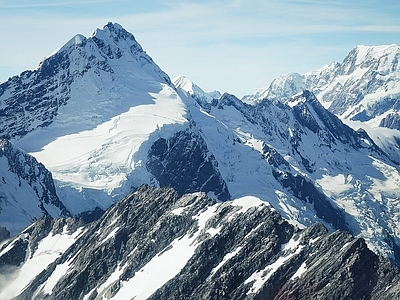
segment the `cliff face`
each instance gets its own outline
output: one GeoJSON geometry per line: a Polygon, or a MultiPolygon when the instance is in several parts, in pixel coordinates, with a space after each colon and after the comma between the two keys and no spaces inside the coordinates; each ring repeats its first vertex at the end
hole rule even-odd
{"type": "Polygon", "coordinates": [[[70,215],[68,211],[63,204],[58,198],[53,180],[52,175],[47,169],[32,156],[13,146],[8,140],[0,139],[0,226],[3,230],[0,234],[0,240],[6,237],[10,234],[15,235],[27,226],[44,215],[48,215],[54,217],[66,217],[70,215]]]}

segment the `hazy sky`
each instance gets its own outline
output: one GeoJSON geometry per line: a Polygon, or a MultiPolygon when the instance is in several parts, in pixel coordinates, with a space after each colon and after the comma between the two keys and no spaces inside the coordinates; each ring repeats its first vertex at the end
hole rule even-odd
{"type": "Polygon", "coordinates": [[[146,1],[80,0],[73,1],[63,0],[42,1],[36,0],[0,1],[0,83],[28,69],[35,69],[43,58],[57,49],[78,33],[90,37],[96,28],[101,28],[109,21],[118,23],[135,36],[137,40],[158,65],[172,77],[183,74],[208,92],[217,89],[241,97],[269,84],[276,76],[291,72],[304,73],[335,61],[341,62],[350,50],[358,45],[400,44],[400,0],[371,1],[367,0],[310,0],[306,1],[296,0],[179,1],[173,0],[146,1]]]}

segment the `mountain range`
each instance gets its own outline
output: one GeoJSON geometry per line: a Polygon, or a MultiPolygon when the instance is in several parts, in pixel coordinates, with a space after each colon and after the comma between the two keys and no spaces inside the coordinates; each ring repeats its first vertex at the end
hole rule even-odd
{"type": "Polygon", "coordinates": [[[275,79],[268,87],[257,90],[255,94],[244,96],[242,101],[257,102],[265,98],[276,100],[288,99],[293,95],[304,90],[311,90],[323,105],[340,118],[369,123],[373,126],[382,126],[390,128],[399,129],[398,117],[400,90],[400,66],[398,62],[400,57],[400,47],[396,45],[368,46],[360,45],[353,49],[341,63],[334,62],[321,68],[302,75],[295,73],[283,75],[275,79]]]}
{"type": "Polygon", "coordinates": [[[172,189],[159,189],[144,185],[111,207],[99,220],[85,226],[74,219],[54,219],[46,217],[26,229],[0,253],[0,265],[6,260],[10,269],[22,264],[20,272],[25,275],[14,278],[13,283],[4,287],[0,297],[20,299],[259,299],[308,299],[316,297],[320,299],[397,299],[400,294],[400,272],[388,260],[373,253],[362,238],[355,239],[348,233],[341,231],[329,232],[321,223],[317,223],[304,230],[300,230],[286,221],[268,203],[251,196],[247,196],[231,201],[217,203],[202,193],[187,194],[181,197],[172,189]]]}
{"type": "Polygon", "coordinates": [[[252,298],[287,299],[309,299],[311,295],[335,299],[392,299],[399,296],[400,232],[400,150],[396,123],[399,69],[396,62],[400,52],[398,46],[356,47],[343,61],[303,75],[289,74],[274,80],[269,87],[241,99],[227,93],[207,92],[183,76],[171,80],[141,47],[132,35],[118,24],[109,23],[89,37],[77,35],[41,62],[36,70],[23,72],[0,85],[0,157],[2,181],[0,188],[0,246],[0,296],[21,299],[117,299],[125,297],[128,290],[138,298],[203,298],[234,299],[252,298]]]}

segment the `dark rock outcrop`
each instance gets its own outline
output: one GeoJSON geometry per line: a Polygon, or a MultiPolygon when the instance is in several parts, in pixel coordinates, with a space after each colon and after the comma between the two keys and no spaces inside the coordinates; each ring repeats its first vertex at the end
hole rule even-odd
{"type": "MultiPolygon", "coordinates": [[[[156,259],[159,263],[158,273],[162,274],[167,263],[162,259],[173,259],[178,261],[182,258],[168,256],[169,251],[175,251],[180,241],[189,241],[183,253],[189,253],[182,266],[171,277],[151,288],[151,282],[141,282],[154,291],[140,296],[151,299],[397,299],[400,295],[400,271],[387,260],[376,255],[368,249],[363,239],[355,239],[348,233],[339,230],[330,234],[322,224],[317,223],[306,229],[300,230],[287,222],[269,205],[261,202],[244,206],[246,202],[226,202],[218,204],[202,193],[188,194],[181,197],[173,189],[157,189],[142,185],[138,190],[109,209],[98,221],[86,226],[83,233],[77,241],[33,280],[16,299],[83,299],[109,299],[117,295],[129,298],[137,296],[137,287],[133,286],[129,290],[123,288],[143,272],[150,272],[146,267],[156,259]],[[53,287],[50,296],[41,289],[60,264],[68,264],[69,268],[53,287]]],[[[34,254],[34,245],[40,237],[60,226],[63,222],[43,219],[29,230],[29,246],[34,254]]]]}
{"type": "Polygon", "coordinates": [[[4,139],[0,139],[0,159],[2,159],[6,169],[2,169],[0,173],[2,176],[0,186],[0,226],[11,226],[13,229],[5,228],[13,235],[17,233],[32,222],[45,215],[49,215],[53,217],[67,217],[71,215],[64,205],[58,198],[52,175],[47,169],[32,156],[17,148],[10,142],[4,139]],[[10,209],[15,216],[9,216],[3,215],[11,212],[7,210],[10,209]],[[10,221],[8,219],[13,217],[15,218],[14,223],[10,225],[10,221]],[[28,211],[31,206],[35,207],[35,211],[28,211]],[[8,223],[4,220],[7,217],[8,223]]]}
{"type": "Polygon", "coordinates": [[[225,201],[230,199],[230,195],[225,182],[218,170],[218,164],[213,155],[208,151],[207,146],[201,135],[189,130],[176,132],[170,139],[160,138],[153,143],[148,153],[147,167],[159,183],[161,187],[172,187],[181,195],[198,191],[214,193],[219,200],[225,201]]]}
{"type": "Polygon", "coordinates": [[[388,128],[400,130],[400,114],[398,113],[389,113],[387,116],[382,119],[379,125],[381,127],[386,127],[388,128]]]}

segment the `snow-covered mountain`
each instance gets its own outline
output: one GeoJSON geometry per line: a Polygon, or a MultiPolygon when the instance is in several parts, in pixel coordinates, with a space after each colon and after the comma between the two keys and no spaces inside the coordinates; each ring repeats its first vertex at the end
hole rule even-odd
{"type": "MultiPolygon", "coordinates": [[[[98,208],[104,210],[143,184],[174,188],[180,196],[187,193],[203,192],[213,199],[224,201],[255,197],[271,204],[286,220],[302,229],[320,221],[330,230],[341,229],[363,238],[372,250],[400,263],[400,180],[398,159],[390,155],[363,130],[355,131],[322,106],[312,92],[304,91],[284,100],[280,98],[248,104],[229,94],[206,93],[187,79],[179,78],[173,82],[151,59],[133,37],[118,24],[109,23],[88,38],[78,35],[42,62],[36,70],[25,72],[0,85],[0,130],[2,136],[32,155],[52,172],[58,197],[72,216],[98,208]]],[[[336,67],[331,66],[325,70],[327,74],[336,67]]]]}
{"type": "Polygon", "coordinates": [[[255,94],[246,96],[242,99],[246,102],[257,102],[267,98],[271,100],[285,100],[304,90],[311,90],[326,108],[341,118],[356,121],[367,122],[371,127],[384,126],[389,128],[400,129],[398,122],[398,111],[400,107],[400,47],[396,45],[370,46],[361,45],[353,49],[341,63],[333,63],[322,68],[302,75],[295,73],[283,75],[274,80],[268,87],[257,90],[255,94]]]}
{"type": "Polygon", "coordinates": [[[253,195],[269,202],[282,213],[285,218],[304,225],[309,226],[317,220],[322,221],[328,227],[349,230],[364,237],[374,250],[399,257],[399,216],[398,212],[399,180],[398,165],[377,147],[365,131],[354,131],[325,109],[311,93],[305,92],[290,99],[287,103],[266,101],[254,106],[246,105],[234,96],[226,94],[207,112],[194,106],[188,106],[192,117],[203,133],[209,149],[214,155],[218,163],[218,167],[233,199],[245,195],[253,195]],[[389,242],[391,246],[384,246],[389,242]]]}
{"type": "Polygon", "coordinates": [[[219,91],[207,92],[206,92],[197,85],[184,76],[178,76],[171,80],[176,88],[184,91],[188,94],[187,95],[195,98],[202,103],[203,106],[206,106],[208,102],[208,104],[212,103],[213,100],[217,100],[221,97],[221,93],[219,91]]]}
{"type": "MultiPolygon", "coordinates": [[[[0,110],[1,116],[0,123],[3,137],[18,139],[40,129],[44,130],[51,125],[52,131],[47,130],[47,139],[43,141],[37,141],[31,146],[32,150],[40,150],[42,146],[60,136],[92,129],[116,116],[128,111],[134,106],[154,103],[151,93],[158,94],[163,90],[163,85],[168,85],[170,81],[169,77],[161,70],[143,50],[131,34],[125,31],[120,25],[108,23],[102,30],[97,29],[89,39],[81,35],[77,35],[56,51],[44,59],[35,71],[27,71],[17,76],[0,85],[0,110]]],[[[30,141],[35,141],[33,136],[30,141]]]]}
{"type": "Polygon", "coordinates": [[[318,299],[396,299],[400,297],[400,271],[384,258],[378,256],[368,249],[363,238],[354,239],[349,233],[338,231],[331,233],[321,224],[317,223],[302,231],[286,221],[267,203],[249,195],[232,201],[217,203],[202,193],[187,194],[181,197],[172,189],[157,189],[142,185],[138,190],[113,206],[97,221],[85,226],[72,219],[42,219],[0,248],[0,265],[9,269],[6,280],[0,281],[0,298],[6,299],[111,299],[310,299],[317,295],[318,299]]]}
{"type": "Polygon", "coordinates": [[[146,182],[150,180],[140,173],[141,165],[140,158],[134,159],[142,143],[148,139],[149,135],[165,124],[182,124],[186,122],[184,106],[171,86],[169,77],[158,67],[135,40],[133,36],[117,24],[108,23],[102,30],[97,30],[89,39],[78,34],[57,51],[45,59],[36,70],[25,72],[1,85],[0,101],[2,109],[1,127],[3,137],[12,138],[13,143],[32,154],[49,168],[57,181],[58,192],[70,212],[75,214],[98,207],[105,209],[112,204],[112,194],[118,187],[124,190],[115,197],[121,197],[131,190],[131,186],[122,187],[127,177],[131,176],[132,170],[137,170],[136,180],[146,182]],[[79,196],[83,198],[77,206],[74,198],[79,196]]]}
{"type": "Polygon", "coordinates": [[[8,140],[0,139],[0,228],[2,228],[0,235],[0,242],[7,236],[16,234],[29,225],[40,218],[44,215],[48,215],[54,217],[65,217],[69,216],[69,212],[58,198],[51,173],[40,163],[33,157],[27,154],[23,150],[15,148],[8,140]]]}

